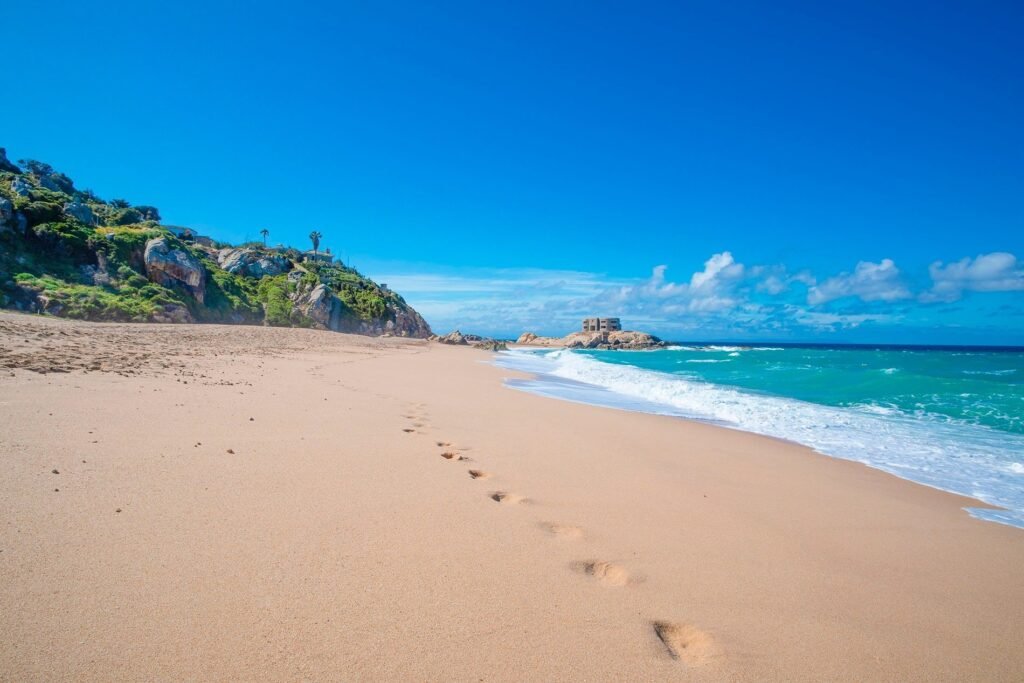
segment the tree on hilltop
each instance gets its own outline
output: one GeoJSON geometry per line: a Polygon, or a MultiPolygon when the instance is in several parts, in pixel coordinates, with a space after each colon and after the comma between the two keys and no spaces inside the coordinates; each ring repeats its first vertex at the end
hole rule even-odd
{"type": "Polygon", "coordinates": [[[21,159],[18,163],[30,173],[39,177],[48,176],[54,173],[53,167],[49,164],[32,159],[21,159]]]}
{"type": "Polygon", "coordinates": [[[143,205],[139,205],[134,208],[142,215],[143,219],[160,222],[161,218],[160,214],[157,208],[153,206],[143,205]]]}
{"type": "Polygon", "coordinates": [[[268,229],[265,228],[261,230],[259,234],[262,236],[265,249],[267,246],[267,239],[269,235],[270,234],[268,229]]]}
{"type": "Polygon", "coordinates": [[[313,259],[315,263],[317,260],[317,251],[321,241],[322,235],[319,231],[312,231],[309,236],[313,246],[313,259]]]}

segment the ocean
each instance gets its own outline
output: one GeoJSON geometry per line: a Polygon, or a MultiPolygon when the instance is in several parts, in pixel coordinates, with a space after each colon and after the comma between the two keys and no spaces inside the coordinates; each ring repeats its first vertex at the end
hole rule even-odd
{"type": "Polygon", "coordinates": [[[546,396],[617,408],[684,417],[801,443],[827,455],[857,461],[913,481],[982,500],[1006,510],[970,508],[969,512],[979,518],[1024,528],[1024,348],[870,346],[681,344],[654,351],[595,351],[539,349],[517,349],[497,354],[497,365],[534,374],[533,380],[507,380],[510,387],[546,396]]]}

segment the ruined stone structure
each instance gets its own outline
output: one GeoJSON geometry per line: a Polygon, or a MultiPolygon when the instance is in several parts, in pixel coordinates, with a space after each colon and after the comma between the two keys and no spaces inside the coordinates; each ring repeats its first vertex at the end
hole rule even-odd
{"type": "Polygon", "coordinates": [[[621,330],[621,323],[619,318],[598,318],[584,318],[582,325],[582,332],[587,333],[604,333],[621,330]]]}

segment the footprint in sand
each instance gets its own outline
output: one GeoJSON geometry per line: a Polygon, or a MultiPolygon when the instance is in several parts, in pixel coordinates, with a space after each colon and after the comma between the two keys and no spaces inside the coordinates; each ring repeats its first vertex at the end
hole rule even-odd
{"type": "Polygon", "coordinates": [[[719,653],[713,638],[706,633],[689,624],[664,621],[653,621],[651,625],[656,635],[671,657],[693,667],[705,664],[719,653]]]}
{"type": "Polygon", "coordinates": [[[582,538],[584,534],[582,528],[574,525],[569,525],[550,522],[541,522],[538,526],[551,535],[562,538],[582,538]]]}
{"type": "Polygon", "coordinates": [[[490,473],[480,470],[475,469],[471,469],[467,471],[469,475],[472,479],[485,479],[491,477],[490,473]]]}
{"type": "Polygon", "coordinates": [[[502,491],[498,491],[490,494],[490,498],[496,502],[510,505],[527,503],[530,501],[525,497],[518,494],[502,491]]]}
{"type": "Polygon", "coordinates": [[[439,447],[446,448],[451,446],[452,444],[449,442],[441,441],[437,441],[436,444],[439,447]]]}
{"type": "Polygon", "coordinates": [[[620,565],[611,562],[596,560],[573,562],[571,568],[577,572],[593,578],[608,586],[618,587],[638,583],[642,580],[632,576],[628,570],[620,565]]]}
{"type": "Polygon", "coordinates": [[[406,433],[415,433],[415,429],[409,428],[404,428],[402,431],[406,433]]]}
{"type": "Polygon", "coordinates": [[[453,451],[445,451],[440,454],[442,458],[448,460],[469,462],[471,459],[467,457],[460,455],[453,451]]]}

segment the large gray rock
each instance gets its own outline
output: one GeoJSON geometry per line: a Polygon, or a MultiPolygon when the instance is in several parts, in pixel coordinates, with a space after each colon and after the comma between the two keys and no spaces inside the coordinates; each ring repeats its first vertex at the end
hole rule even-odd
{"type": "Polygon", "coordinates": [[[28,196],[33,188],[31,184],[22,177],[16,177],[11,182],[11,190],[20,196],[28,196]]]}
{"type": "Polygon", "coordinates": [[[431,333],[429,326],[417,312],[408,307],[389,302],[382,317],[375,320],[360,320],[327,285],[319,284],[312,288],[299,282],[297,291],[292,297],[295,307],[314,322],[317,327],[339,332],[378,336],[385,335],[416,338],[427,338],[431,333]]]}
{"type": "Polygon", "coordinates": [[[436,340],[440,343],[451,345],[466,345],[469,343],[459,330],[456,330],[445,335],[441,336],[436,340]]]}
{"type": "Polygon", "coordinates": [[[490,339],[485,339],[472,344],[473,347],[484,350],[491,351],[504,351],[508,350],[506,342],[500,340],[490,339]]]}
{"type": "Polygon", "coordinates": [[[88,205],[78,201],[75,201],[64,204],[64,213],[87,225],[93,225],[95,222],[95,217],[92,210],[88,205]]]}
{"type": "Polygon", "coordinates": [[[339,323],[341,302],[325,284],[317,284],[304,298],[300,305],[303,313],[319,325],[325,328],[335,330],[339,330],[339,323]]]}
{"type": "Polygon", "coordinates": [[[145,248],[144,261],[147,275],[151,281],[165,286],[179,284],[185,286],[198,302],[204,303],[206,273],[201,263],[188,252],[182,249],[173,249],[165,236],[148,240],[145,248]]]}
{"type": "Polygon", "coordinates": [[[262,253],[250,248],[227,248],[219,251],[217,256],[218,262],[221,268],[231,273],[256,278],[279,275],[287,271],[291,265],[289,260],[282,255],[262,253]]]}
{"type": "Polygon", "coordinates": [[[59,192],[63,191],[60,185],[53,177],[44,175],[45,176],[39,176],[37,179],[41,187],[55,192],[59,192]]]}

